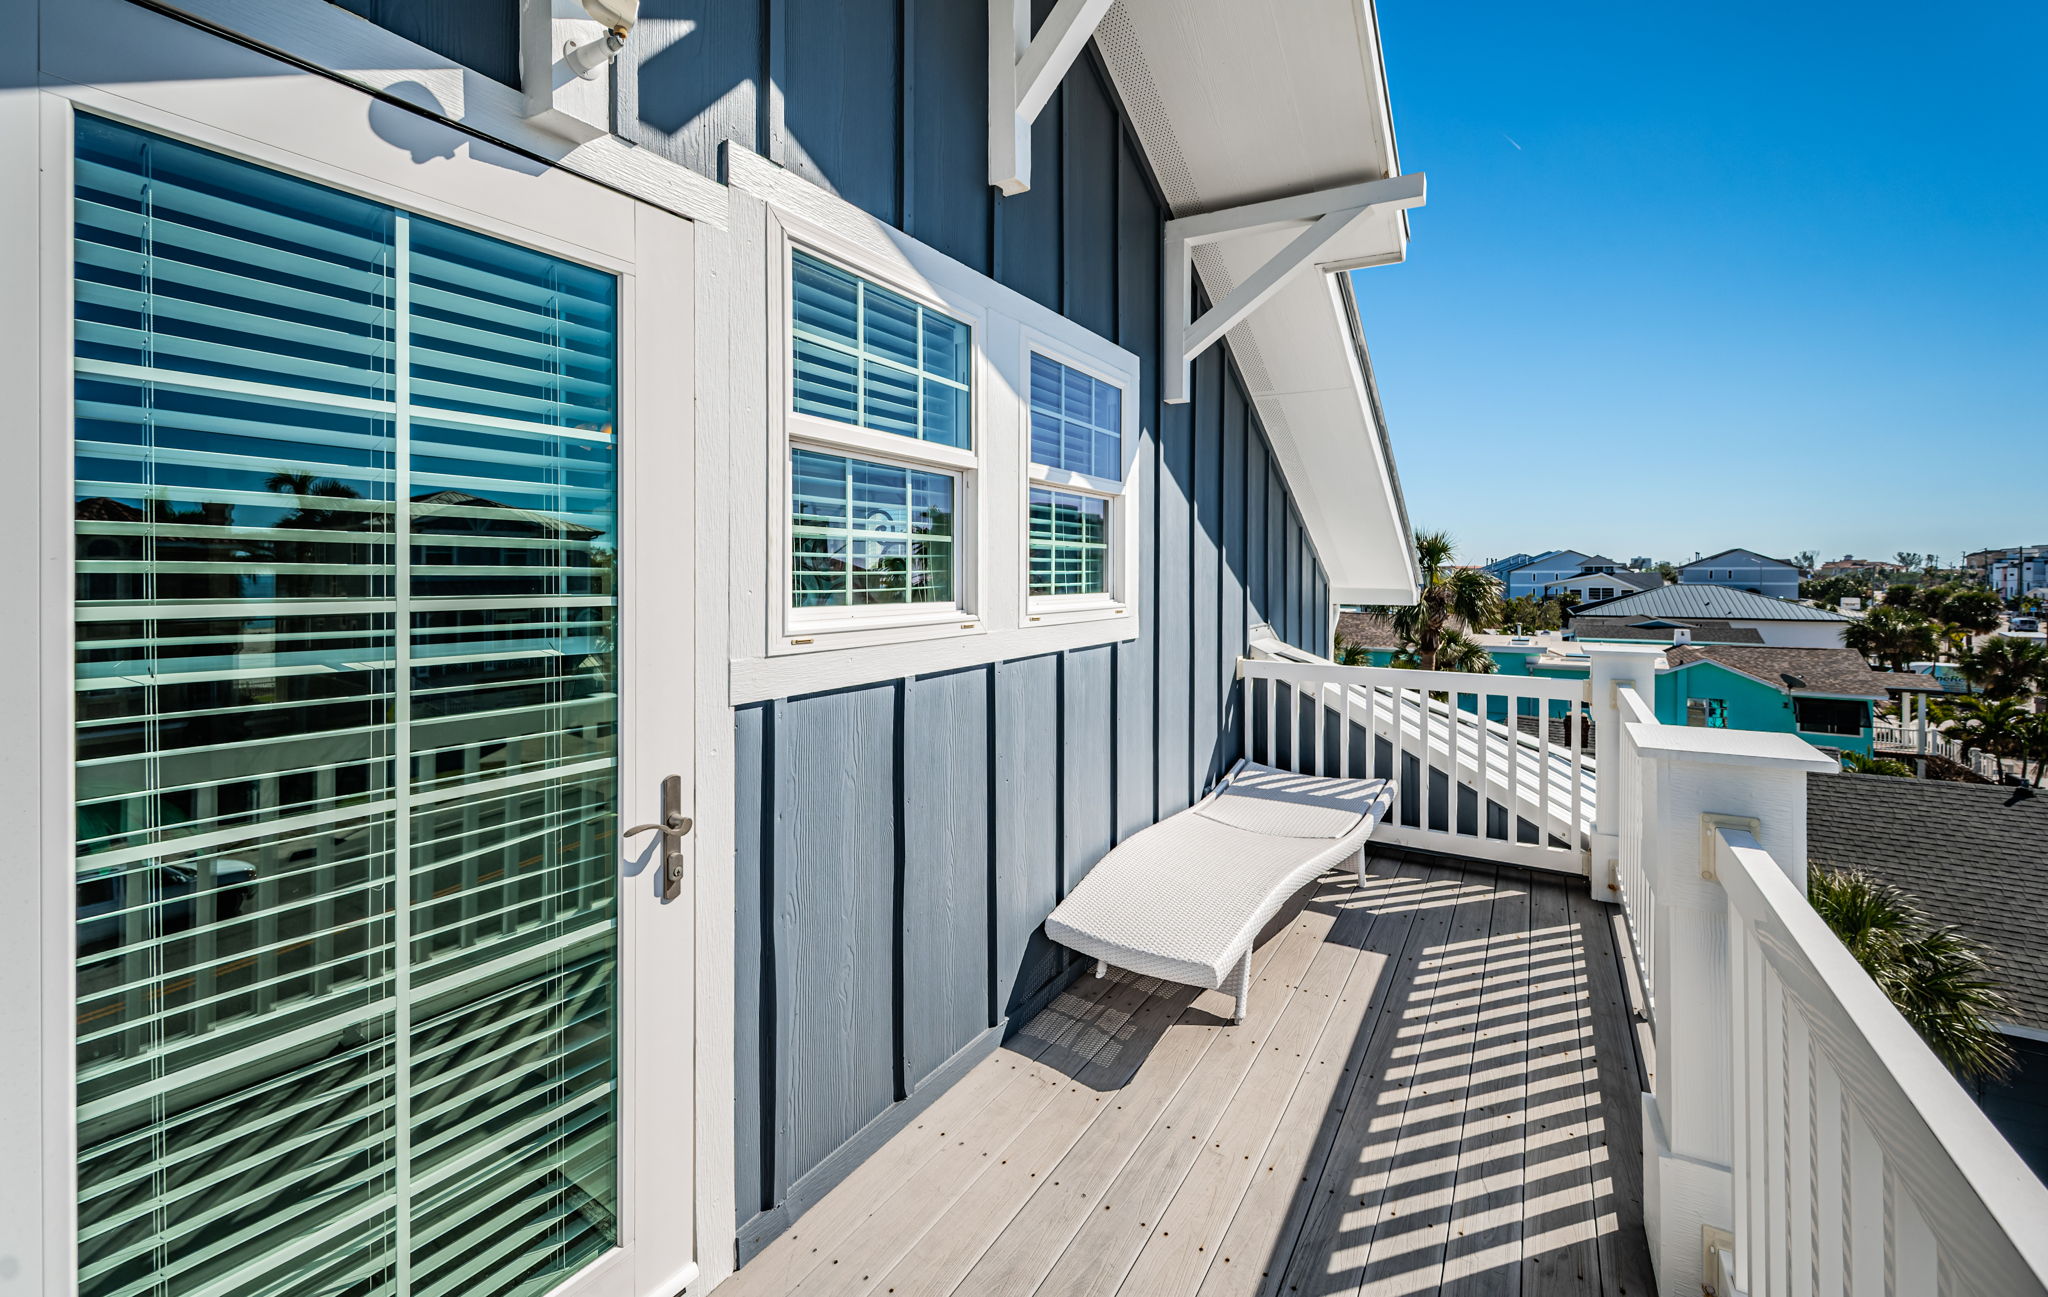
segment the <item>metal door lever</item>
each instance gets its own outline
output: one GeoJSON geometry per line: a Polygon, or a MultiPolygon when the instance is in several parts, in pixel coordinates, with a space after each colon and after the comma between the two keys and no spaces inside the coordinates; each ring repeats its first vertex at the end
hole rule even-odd
{"type": "Polygon", "coordinates": [[[628,839],[646,832],[657,832],[662,835],[661,848],[663,871],[663,900],[676,900],[680,895],[684,869],[682,838],[693,829],[693,820],[681,812],[682,786],[680,775],[670,775],[662,781],[662,818],[661,822],[638,825],[622,831],[622,839],[628,839]]]}

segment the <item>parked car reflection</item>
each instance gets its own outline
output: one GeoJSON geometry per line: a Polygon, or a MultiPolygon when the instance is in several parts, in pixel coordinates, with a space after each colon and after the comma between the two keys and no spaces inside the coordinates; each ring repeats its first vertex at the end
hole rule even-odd
{"type": "Polygon", "coordinates": [[[103,951],[122,944],[130,910],[147,905],[139,918],[151,937],[191,929],[198,920],[202,893],[212,892],[212,923],[239,917],[254,895],[257,867],[246,861],[222,857],[211,862],[212,887],[201,887],[201,868],[188,865],[161,865],[146,873],[110,873],[79,879],[77,903],[78,950],[81,955],[103,951]],[[148,895],[134,895],[136,882],[149,879],[148,895]]]}

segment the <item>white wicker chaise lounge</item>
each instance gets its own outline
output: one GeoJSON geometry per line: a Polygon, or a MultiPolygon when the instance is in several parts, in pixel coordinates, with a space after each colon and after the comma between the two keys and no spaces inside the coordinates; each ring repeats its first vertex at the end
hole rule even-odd
{"type": "Polygon", "coordinates": [[[1206,799],[1136,834],[1104,856],[1044,924],[1048,938],[1095,959],[1099,976],[1107,965],[1181,984],[1232,991],[1237,1022],[1245,1016],[1252,944],[1280,905],[1331,866],[1356,854],[1362,882],[1364,842],[1394,802],[1396,787],[1391,779],[1322,779],[1241,760],[1206,799]]]}

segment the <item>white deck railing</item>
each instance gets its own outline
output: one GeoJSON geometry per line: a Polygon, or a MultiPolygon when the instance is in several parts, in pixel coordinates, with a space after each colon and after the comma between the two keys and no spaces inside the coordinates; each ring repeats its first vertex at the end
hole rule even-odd
{"type": "Polygon", "coordinates": [[[1731,1010],[1733,1245],[1731,1285],[1745,1295],[1874,1293],[2016,1297],[2048,1291],[2048,1190],[2036,1179],[1808,904],[1803,890],[1749,831],[1722,825],[1712,835],[1713,870],[1726,896],[1731,1010]]]}
{"type": "Polygon", "coordinates": [[[1595,650],[1593,710],[1600,723],[1601,815],[1594,836],[1613,840],[1613,875],[1646,996],[1657,1061],[1644,1107],[1645,1218],[1661,1291],[1747,1295],[2048,1296],[2048,1192],[1805,901],[1807,776],[1838,769],[1834,761],[1793,735],[1661,725],[1645,700],[1650,667],[1638,652],[1595,650]]]}
{"type": "Polygon", "coordinates": [[[1342,777],[1392,777],[1402,786],[1398,804],[1375,836],[1383,841],[1580,875],[1587,873],[1583,846],[1593,813],[1593,760],[1584,750],[1586,681],[1340,666],[1325,662],[1248,658],[1240,663],[1246,713],[1245,754],[1257,761],[1302,773],[1342,777]]]}

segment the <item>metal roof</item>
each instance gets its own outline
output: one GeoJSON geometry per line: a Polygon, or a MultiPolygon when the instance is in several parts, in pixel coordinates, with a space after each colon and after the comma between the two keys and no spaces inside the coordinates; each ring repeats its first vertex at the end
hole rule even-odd
{"type": "Polygon", "coordinates": [[[1855,619],[1830,610],[1732,588],[1702,584],[1676,584],[1581,607],[1604,618],[1650,617],[1705,618],[1744,620],[1799,620],[1847,622],[1855,619]]]}

